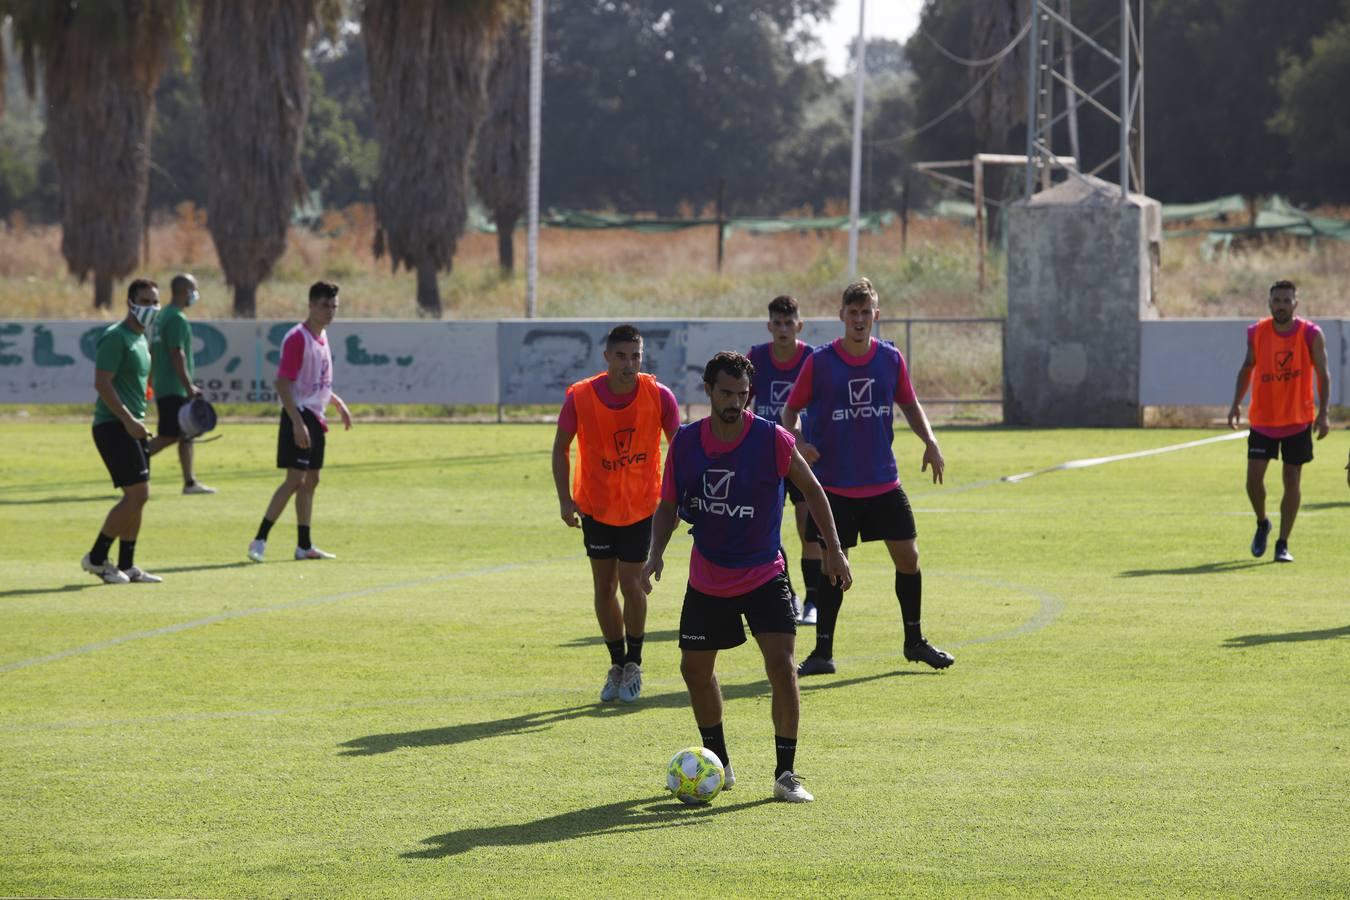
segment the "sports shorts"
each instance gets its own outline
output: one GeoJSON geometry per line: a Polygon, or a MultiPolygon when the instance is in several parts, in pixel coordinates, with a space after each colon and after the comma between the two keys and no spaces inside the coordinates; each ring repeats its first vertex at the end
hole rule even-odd
{"type": "Polygon", "coordinates": [[[148,441],[130,437],[121,421],[111,421],[93,425],[93,439],[115,486],[120,488],[150,481],[150,458],[148,441]]]}
{"type": "Polygon", "coordinates": [[[794,506],[805,502],[805,496],[797,486],[789,479],[785,477],[784,481],[787,497],[794,506]]]}
{"type": "MultiPolygon", "coordinates": [[[[842,547],[851,548],[862,542],[893,540],[899,541],[912,540],[917,537],[915,521],[907,496],[900,486],[885,493],[865,498],[847,497],[825,490],[842,547]]],[[[823,539],[813,518],[808,515],[805,540],[824,544],[823,539]]]]}
{"type": "Polygon", "coordinates": [[[786,573],[781,573],[758,587],[737,597],[721,597],[708,595],[688,585],[681,613],[679,647],[683,650],[716,650],[729,649],[745,643],[746,638],[742,620],[742,615],[752,634],[773,633],[795,634],[797,629],[790,585],[786,573]]]}
{"type": "Polygon", "coordinates": [[[182,433],[179,425],[178,414],[181,408],[190,398],[183,396],[156,394],[156,402],[158,414],[157,429],[157,434],[162,437],[180,437],[182,433]]]}
{"type": "Polygon", "coordinates": [[[620,526],[609,525],[583,514],[582,519],[583,538],[588,558],[594,559],[616,559],[628,563],[645,563],[648,558],[651,540],[652,522],[651,516],[628,525],[620,526]]]}
{"type": "Polygon", "coordinates": [[[304,450],[295,444],[293,425],[287,413],[283,410],[280,415],[280,422],[277,449],[277,468],[316,471],[323,467],[326,442],[326,434],[322,425],[315,414],[307,409],[301,408],[301,415],[309,433],[310,447],[304,450]]]}
{"type": "Polygon", "coordinates": [[[1274,460],[1282,458],[1286,465],[1303,465],[1313,460],[1313,445],[1312,428],[1311,423],[1305,430],[1283,438],[1274,438],[1258,433],[1255,429],[1249,430],[1248,445],[1248,460],[1274,460]]]}

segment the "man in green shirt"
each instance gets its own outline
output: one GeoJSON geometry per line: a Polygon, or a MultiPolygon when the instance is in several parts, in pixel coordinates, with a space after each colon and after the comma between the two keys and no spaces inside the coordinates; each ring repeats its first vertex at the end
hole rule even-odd
{"type": "Polygon", "coordinates": [[[82,568],[109,584],[162,582],[162,578],[140,570],[133,561],[144,506],[149,496],[149,436],[144,424],[147,381],[150,371],[150,355],[145,333],[160,311],[157,283],[139,278],[128,286],[128,313],[123,320],[107,328],[97,340],[95,359],[95,386],[97,393],[93,424],[93,439],[115,485],[124,494],[108,513],[91,551],[82,558],[82,568]],[[114,565],[107,555],[115,538],[120,540],[118,563],[114,565]]]}
{"type": "Polygon", "coordinates": [[[213,494],[216,490],[196,480],[193,467],[194,447],[191,439],[183,439],[178,420],[178,413],[183,405],[202,393],[193,382],[194,370],[191,328],[184,311],[198,300],[199,294],[195,277],[185,273],[174,276],[171,282],[171,302],[154,321],[152,348],[152,380],[158,413],[157,436],[150,442],[149,451],[151,456],[176,442],[184,480],[183,494],[213,494]]]}

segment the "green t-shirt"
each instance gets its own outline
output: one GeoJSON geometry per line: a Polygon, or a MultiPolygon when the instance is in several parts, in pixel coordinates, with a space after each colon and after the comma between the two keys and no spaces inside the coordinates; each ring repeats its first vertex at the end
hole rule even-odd
{"type": "Polygon", "coordinates": [[[182,384],[173,366],[170,350],[176,348],[183,350],[189,380],[194,374],[191,327],[181,307],[171,302],[165,306],[155,320],[153,327],[153,340],[151,346],[154,390],[157,396],[176,396],[185,397],[189,394],[182,384]]]}
{"type": "MultiPolygon", "coordinates": [[[[149,346],[144,334],[135,334],[123,321],[107,328],[97,340],[95,359],[96,370],[113,372],[113,385],[120,399],[135,418],[143,419],[145,414],[147,381],[150,370],[149,346]]],[[[120,420],[109,408],[100,396],[95,402],[94,425],[120,420]]]]}

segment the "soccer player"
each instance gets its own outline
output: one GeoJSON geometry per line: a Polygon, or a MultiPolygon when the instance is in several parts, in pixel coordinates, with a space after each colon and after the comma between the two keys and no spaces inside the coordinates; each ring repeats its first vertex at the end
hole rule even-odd
{"type": "Polygon", "coordinates": [[[1321,441],[1329,431],[1328,415],[1329,383],[1325,337],[1317,325],[1294,315],[1298,304],[1295,283],[1280,279],[1269,288],[1268,304],[1271,315],[1248,327],[1246,356],[1237,376],[1234,399],[1227,418],[1232,429],[1240,424],[1242,399],[1251,386],[1246,490],[1258,523],[1250,547],[1253,557],[1264,556],[1271,526],[1266,513],[1265,476],[1270,460],[1283,458],[1283,494],[1280,507],[1281,521],[1273,559],[1280,563],[1295,561],[1287,545],[1301,502],[1301,467],[1313,459],[1313,430],[1321,441]],[[1314,397],[1314,373],[1316,377],[1316,401],[1314,397]]]}
{"type": "MultiPolygon", "coordinates": [[[[844,289],[839,316],[844,325],[844,337],[815,349],[807,359],[787,401],[782,424],[798,437],[798,447],[824,488],[845,553],[859,542],[884,541],[896,569],[895,590],[900,605],[904,634],[904,658],[942,669],[954,663],[954,656],[927,643],[921,628],[922,586],[915,521],[906,495],[900,484],[893,449],[893,404],[898,404],[912,431],[925,443],[921,472],[931,467],[934,484],[942,481],[945,463],[925,413],[914,392],[902,354],[892,344],[874,339],[870,333],[880,314],[877,292],[869,280],[863,277],[844,289]],[[804,409],[809,412],[812,442],[801,441],[798,422],[804,409]]],[[[818,617],[815,648],[797,669],[800,676],[834,673],[833,642],[843,596],[837,587],[822,581],[817,588],[818,617]]],[[[813,515],[807,527],[807,540],[820,538],[819,520],[813,515]]]]}
{"type": "Polygon", "coordinates": [[[141,570],[133,561],[145,503],[149,497],[150,466],[147,428],[143,422],[151,357],[144,331],[151,326],[160,310],[158,287],[154,281],[136,278],[127,288],[128,313],[122,321],[108,327],[98,338],[95,355],[95,388],[97,393],[92,430],[94,442],[114,483],[122,492],[122,497],[109,511],[91,550],[80,561],[84,570],[110,584],[157,583],[164,579],[141,570]],[[115,565],[107,556],[114,540],[120,539],[118,561],[115,565]]]}
{"type": "Polygon", "coordinates": [[[327,424],[325,412],[330,401],[336,406],[346,430],[351,430],[352,420],[348,407],[332,389],[332,359],[325,329],[333,320],[339,307],[339,285],[319,280],[309,290],[308,316],[305,321],[290,329],[283,340],[279,367],[275,385],[282,404],[277,445],[277,467],[286,470],[286,477],[273,495],[255,538],[249,545],[247,557],[256,562],[263,561],[270,530],[284,511],[291,497],[295,494],[298,537],[294,560],[332,559],[336,556],[313,545],[311,537],[313,502],[325,456],[327,424]]]}
{"type": "Polygon", "coordinates": [[[193,382],[194,370],[191,326],[184,312],[200,298],[195,276],[184,273],[175,276],[171,281],[171,302],[156,319],[152,332],[154,336],[151,346],[152,376],[158,414],[157,436],[149,443],[150,455],[176,443],[184,481],[183,494],[214,494],[217,490],[196,480],[194,472],[194,446],[191,439],[182,439],[178,418],[179,409],[202,392],[193,382]]]}
{"type": "Polygon", "coordinates": [[[562,521],[569,527],[581,527],[593,578],[595,612],[611,661],[600,695],[601,701],[635,702],[641,691],[641,668],[647,606],[639,575],[648,556],[653,514],[659,501],[661,472],[660,439],[663,431],[668,442],[679,428],[680,414],[675,395],[651,375],[640,372],[644,344],[638,328],[626,323],[611,330],[605,340],[606,371],[570,385],[558,419],[552,454],[552,470],[562,521]],[[571,488],[569,450],[574,437],[579,445],[571,488]],[[617,598],[623,593],[622,609],[617,598]]]}
{"type": "Polygon", "coordinates": [[[794,658],[796,623],[780,541],[785,477],[799,489],[817,521],[824,546],[823,579],[841,592],[851,585],[849,566],[836,535],[827,499],[803,457],[795,450],[795,438],[780,426],[748,411],[753,364],[741,354],[721,351],[704,368],[704,385],[713,415],[681,428],[670,448],[653,529],[651,555],[642,572],[643,589],[649,593],[663,572],[663,555],[677,523],[677,515],[693,524],[689,575],[680,621],[681,666],[703,745],[717,755],[725,767],[725,789],[735,782],[723,732],[723,700],[715,671],[717,652],[744,644],[743,615],[760,648],[772,690],[771,714],[775,732],[776,756],[773,796],[793,803],[814,800],[794,770],[801,704],[794,658]]]}
{"type": "MultiPolygon", "coordinates": [[[[797,301],[789,295],[779,295],[768,304],[769,319],[767,326],[773,341],[751,347],[748,356],[753,366],[751,386],[754,414],[778,423],[788,394],[812,348],[798,339],[803,326],[797,301]]],[[[821,549],[819,544],[805,539],[807,512],[803,494],[788,480],[785,490],[793,505],[795,523],[801,543],[800,565],[805,591],[797,621],[803,625],[815,625],[817,618],[815,595],[821,569],[821,549]]],[[[804,419],[801,430],[809,435],[804,419]]],[[[788,576],[791,591],[790,568],[788,576]]]]}

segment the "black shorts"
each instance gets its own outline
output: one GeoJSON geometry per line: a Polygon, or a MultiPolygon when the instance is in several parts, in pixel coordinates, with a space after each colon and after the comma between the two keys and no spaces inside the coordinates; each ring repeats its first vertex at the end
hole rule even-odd
{"type": "Polygon", "coordinates": [[[1302,431],[1284,438],[1273,438],[1260,434],[1255,429],[1249,430],[1248,447],[1248,460],[1274,460],[1282,458],[1286,465],[1303,465],[1313,460],[1313,448],[1312,425],[1302,431]]]}
{"type": "Polygon", "coordinates": [[[111,421],[92,426],[94,441],[115,486],[120,488],[150,481],[150,458],[148,441],[136,439],[130,436],[120,421],[111,421]]]}
{"type": "Polygon", "coordinates": [[[301,449],[295,444],[293,425],[287,413],[283,410],[280,417],[277,450],[277,468],[317,471],[322,468],[324,461],[326,438],[325,432],[317,417],[308,409],[301,409],[301,415],[309,433],[310,445],[309,449],[301,449]]]}
{"type": "MultiPolygon", "coordinates": [[[[826,492],[842,547],[851,548],[862,542],[885,540],[903,541],[916,539],[917,532],[913,514],[904,490],[898,486],[893,490],[872,497],[852,498],[826,492]]],[[[823,540],[814,521],[809,515],[804,540],[823,544],[823,540]]]]}
{"type": "Polygon", "coordinates": [[[786,496],[794,506],[805,502],[805,496],[801,491],[790,479],[785,478],[784,482],[786,490],[786,496]]]}
{"type": "Polygon", "coordinates": [[[583,537],[588,557],[594,559],[617,559],[622,562],[633,563],[645,563],[648,558],[651,540],[652,520],[650,516],[637,522],[622,526],[609,525],[582,514],[583,537]]]}
{"type": "Polygon", "coordinates": [[[182,432],[179,425],[178,414],[182,406],[187,403],[190,398],[184,396],[164,395],[163,396],[156,394],[156,402],[158,414],[157,434],[162,437],[181,437],[182,432]]]}
{"type": "Polygon", "coordinates": [[[734,597],[710,596],[688,585],[681,613],[679,647],[683,650],[716,650],[729,649],[745,643],[746,639],[741,617],[748,623],[752,634],[771,633],[796,634],[796,615],[791,599],[792,592],[787,576],[783,573],[748,593],[734,597]]]}

